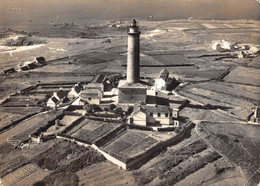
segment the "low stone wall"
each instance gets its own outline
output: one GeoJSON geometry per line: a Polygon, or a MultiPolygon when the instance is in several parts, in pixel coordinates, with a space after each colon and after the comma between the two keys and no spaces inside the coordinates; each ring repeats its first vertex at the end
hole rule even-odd
{"type": "Polygon", "coordinates": [[[102,154],[106,159],[120,167],[126,170],[127,168],[127,164],[119,160],[114,157],[103,151],[98,147],[94,144],[93,143],[92,147],[102,154]]]}

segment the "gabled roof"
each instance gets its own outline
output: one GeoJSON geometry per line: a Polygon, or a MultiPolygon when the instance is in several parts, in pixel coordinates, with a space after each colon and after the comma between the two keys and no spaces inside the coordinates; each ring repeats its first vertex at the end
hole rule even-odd
{"type": "Polygon", "coordinates": [[[165,82],[167,80],[169,75],[169,71],[168,70],[164,68],[164,69],[161,70],[159,74],[158,79],[160,79],[160,78],[164,80],[165,82]]]}
{"type": "Polygon", "coordinates": [[[58,98],[62,99],[63,98],[66,96],[66,92],[61,89],[56,93],[58,97],[58,98]]]}
{"type": "Polygon", "coordinates": [[[92,80],[91,83],[102,83],[106,80],[106,76],[102,74],[100,74],[96,75],[92,80]]]}
{"type": "Polygon", "coordinates": [[[37,57],[36,60],[38,63],[45,64],[46,62],[45,58],[43,57],[37,57]]]}
{"type": "Polygon", "coordinates": [[[34,62],[30,63],[26,65],[31,69],[34,69],[38,67],[34,62]]]}
{"type": "Polygon", "coordinates": [[[81,90],[81,86],[79,85],[75,85],[74,87],[74,91],[79,94],[81,90]]]}
{"type": "Polygon", "coordinates": [[[80,97],[83,99],[88,99],[89,97],[94,98],[99,98],[99,96],[100,90],[98,89],[86,89],[85,91],[84,89],[81,93],[80,97]]]}
{"type": "Polygon", "coordinates": [[[27,66],[24,66],[20,67],[21,72],[22,71],[26,71],[31,69],[27,66]]]}
{"type": "Polygon", "coordinates": [[[158,112],[161,113],[165,113],[170,112],[172,111],[170,107],[161,105],[147,106],[149,105],[142,105],[142,106],[146,112],[151,113],[151,112],[154,113],[158,112]]]}
{"type": "Polygon", "coordinates": [[[172,112],[172,110],[169,106],[159,105],[146,105],[143,103],[136,103],[134,106],[134,113],[139,112],[137,111],[141,111],[147,113],[165,113],[172,112]]]}
{"type": "Polygon", "coordinates": [[[55,103],[58,103],[60,101],[55,98],[57,97],[52,96],[54,97],[49,98],[55,103]]]}

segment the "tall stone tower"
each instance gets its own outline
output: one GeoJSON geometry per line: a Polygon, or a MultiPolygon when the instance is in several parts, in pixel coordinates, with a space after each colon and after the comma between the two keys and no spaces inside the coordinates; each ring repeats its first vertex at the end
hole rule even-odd
{"type": "Polygon", "coordinates": [[[136,26],[136,21],[137,20],[133,19],[130,26],[128,33],[128,44],[127,63],[127,83],[138,83],[140,79],[140,32],[137,25],[136,26]]]}

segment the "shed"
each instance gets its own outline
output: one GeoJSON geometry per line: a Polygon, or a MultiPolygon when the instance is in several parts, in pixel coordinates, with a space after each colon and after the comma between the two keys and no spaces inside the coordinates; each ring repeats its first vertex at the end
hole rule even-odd
{"type": "Polygon", "coordinates": [[[35,58],[37,63],[44,65],[46,65],[46,61],[44,57],[38,57],[36,58],[35,58]]]}

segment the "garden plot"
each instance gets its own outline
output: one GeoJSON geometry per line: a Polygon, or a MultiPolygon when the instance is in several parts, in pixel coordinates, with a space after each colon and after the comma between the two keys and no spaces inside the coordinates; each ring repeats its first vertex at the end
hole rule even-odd
{"type": "Polygon", "coordinates": [[[59,121],[59,125],[58,126],[54,125],[49,128],[48,129],[45,133],[52,134],[58,133],[63,131],[63,130],[69,126],[74,122],[80,118],[82,116],[76,116],[64,115],[63,118],[62,117],[59,121]]]}
{"type": "Polygon", "coordinates": [[[4,143],[8,139],[22,140],[21,141],[28,139],[30,134],[34,133],[35,132],[49,120],[51,114],[51,117],[55,117],[55,114],[47,113],[43,113],[36,115],[20,123],[14,127],[1,134],[0,135],[0,144],[4,143]]]}
{"type": "Polygon", "coordinates": [[[70,125],[72,123],[78,119],[80,118],[80,116],[76,116],[64,115],[64,117],[60,120],[60,124],[66,126],[70,125]]]}
{"type": "Polygon", "coordinates": [[[1,178],[3,186],[4,185],[33,185],[33,183],[34,183],[41,180],[52,172],[53,171],[48,171],[40,169],[39,167],[32,164],[27,164],[20,168],[19,168],[13,172],[12,172],[1,178]]]}
{"type": "Polygon", "coordinates": [[[75,137],[83,140],[90,141],[94,141],[100,137],[111,131],[117,126],[116,124],[108,123],[97,121],[93,121],[93,123],[92,120],[85,125],[77,131],[71,135],[73,136],[71,137],[75,137]]]}
{"type": "Polygon", "coordinates": [[[106,146],[104,148],[105,151],[114,153],[119,154],[123,155],[121,156],[131,157],[135,155],[140,152],[142,152],[148,149],[149,147],[157,142],[159,142],[153,138],[141,133],[130,131],[131,132],[128,131],[122,135],[118,138],[113,141],[106,146]]]}
{"type": "Polygon", "coordinates": [[[119,153],[125,155],[129,157],[131,157],[141,152],[144,152],[145,151],[154,144],[158,142],[156,139],[149,137],[147,137],[134,144],[132,144],[127,148],[126,148],[122,151],[119,153]]]}

